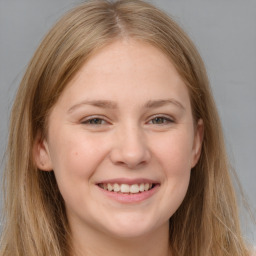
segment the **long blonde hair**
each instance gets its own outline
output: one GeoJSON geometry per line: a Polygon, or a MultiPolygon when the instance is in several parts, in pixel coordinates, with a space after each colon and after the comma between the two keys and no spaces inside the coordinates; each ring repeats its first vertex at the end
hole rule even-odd
{"type": "Polygon", "coordinates": [[[195,121],[201,118],[204,123],[204,138],[201,156],[198,163],[191,173],[191,178],[187,194],[182,204],[175,214],[170,218],[170,247],[174,256],[228,256],[245,256],[249,255],[241,235],[234,191],[230,180],[229,169],[220,122],[210,88],[204,65],[194,45],[178,25],[164,13],[151,5],[139,0],[128,0],[112,2],[103,0],[93,0],[83,4],[72,10],[59,21],[46,36],[33,57],[21,82],[12,110],[4,182],[4,202],[5,220],[1,243],[0,256],[41,256],[45,255],[58,256],[70,255],[71,250],[69,228],[65,212],[64,202],[58,188],[53,172],[43,172],[37,169],[33,160],[32,147],[39,132],[46,137],[48,115],[60,95],[67,84],[91,55],[100,48],[120,38],[129,37],[146,42],[163,51],[170,59],[188,87],[195,121]]]}

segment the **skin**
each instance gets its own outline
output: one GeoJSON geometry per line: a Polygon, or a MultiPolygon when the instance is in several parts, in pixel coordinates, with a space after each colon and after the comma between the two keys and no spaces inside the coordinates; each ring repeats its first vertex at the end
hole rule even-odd
{"type": "Polygon", "coordinates": [[[77,255],[169,255],[168,226],[169,219],[178,208],[184,199],[189,184],[191,168],[197,163],[200,153],[203,134],[203,125],[201,119],[196,125],[193,119],[189,96],[187,88],[171,62],[160,50],[148,44],[129,39],[114,42],[95,53],[84,65],[64,90],[49,116],[49,127],[47,139],[37,141],[35,149],[35,157],[38,167],[43,171],[54,171],[60,191],[65,201],[67,214],[71,229],[74,247],[77,255]],[[158,187],[151,197],[139,202],[124,203],[109,197],[96,185],[103,181],[116,178],[136,179],[140,178],[149,179],[158,182],[158,187]]]}

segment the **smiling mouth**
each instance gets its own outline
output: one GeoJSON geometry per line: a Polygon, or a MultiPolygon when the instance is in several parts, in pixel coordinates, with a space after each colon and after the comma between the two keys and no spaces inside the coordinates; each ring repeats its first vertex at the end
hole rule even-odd
{"type": "Polygon", "coordinates": [[[132,184],[131,185],[127,184],[121,184],[113,183],[115,184],[109,183],[99,183],[98,186],[103,189],[110,192],[113,192],[125,194],[135,194],[142,193],[146,191],[148,191],[154,188],[157,184],[152,183],[148,183],[132,184]]]}

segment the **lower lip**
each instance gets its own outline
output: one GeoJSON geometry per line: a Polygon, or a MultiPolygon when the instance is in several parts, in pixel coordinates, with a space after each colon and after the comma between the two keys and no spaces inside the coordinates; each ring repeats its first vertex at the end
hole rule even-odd
{"type": "Polygon", "coordinates": [[[122,203],[138,203],[143,201],[153,196],[158,190],[160,186],[161,185],[155,185],[153,188],[147,191],[131,194],[133,193],[125,194],[127,193],[111,192],[106,190],[98,186],[101,191],[108,197],[122,203]]]}

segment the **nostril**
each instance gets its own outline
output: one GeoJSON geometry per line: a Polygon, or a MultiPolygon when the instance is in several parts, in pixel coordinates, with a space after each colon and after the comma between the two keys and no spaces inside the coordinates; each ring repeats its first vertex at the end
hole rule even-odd
{"type": "Polygon", "coordinates": [[[118,139],[113,147],[110,152],[110,157],[112,162],[115,164],[128,167],[128,168],[132,169],[138,166],[144,165],[148,163],[151,157],[151,155],[150,151],[146,142],[143,138],[143,135],[139,136],[138,134],[136,135],[132,135],[130,134],[135,132],[134,131],[130,131],[130,132],[124,139],[124,134],[122,134],[122,137],[118,138],[118,139]]]}
{"type": "Polygon", "coordinates": [[[111,161],[116,165],[117,165],[129,168],[130,169],[134,169],[139,167],[144,166],[149,162],[150,157],[148,157],[145,155],[137,156],[139,155],[129,155],[125,153],[120,152],[112,152],[111,156],[110,157],[111,161]]]}

